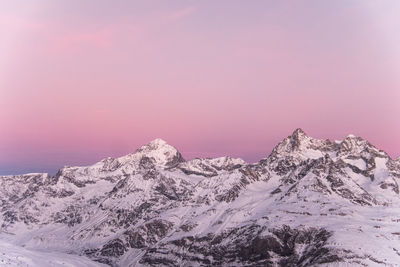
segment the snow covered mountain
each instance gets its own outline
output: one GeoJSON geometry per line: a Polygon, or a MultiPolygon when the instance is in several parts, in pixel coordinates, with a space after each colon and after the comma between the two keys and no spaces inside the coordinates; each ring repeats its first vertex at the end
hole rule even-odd
{"type": "Polygon", "coordinates": [[[55,255],[67,255],[73,260],[80,256],[83,262],[91,259],[93,265],[130,266],[308,266],[316,265],[335,266],[346,264],[353,266],[400,266],[400,199],[399,195],[400,161],[391,159],[388,155],[361,138],[350,135],[341,141],[320,140],[307,136],[300,128],[277,145],[268,157],[254,164],[249,164],[240,159],[226,157],[185,161],[178,151],[161,139],[156,139],[133,153],[119,158],[108,158],[88,167],[63,167],[54,177],[40,173],[0,177],[0,240],[7,245],[0,245],[0,256],[8,254],[7,249],[22,246],[27,250],[51,252],[55,255]]]}

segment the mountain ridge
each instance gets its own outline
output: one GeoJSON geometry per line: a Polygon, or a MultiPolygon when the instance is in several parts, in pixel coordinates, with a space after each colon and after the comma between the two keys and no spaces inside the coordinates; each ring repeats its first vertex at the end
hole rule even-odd
{"type": "MultiPolygon", "coordinates": [[[[228,158],[235,159],[241,161],[246,164],[257,164],[271,156],[279,145],[287,139],[296,140],[300,141],[305,138],[311,139],[316,141],[327,142],[333,144],[341,144],[348,139],[353,140],[360,140],[367,143],[370,146],[383,153],[393,161],[400,161],[400,157],[393,159],[387,153],[382,150],[376,149],[376,147],[364,139],[358,136],[352,134],[348,134],[344,139],[340,141],[336,140],[333,141],[329,139],[319,139],[313,138],[307,135],[305,131],[301,128],[296,128],[293,133],[284,139],[275,146],[268,156],[265,157],[256,162],[252,163],[246,161],[240,157],[222,156],[214,158],[210,157],[196,157],[189,160],[185,160],[179,150],[175,147],[169,144],[168,142],[161,138],[157,138],[151,141],[137,149],[133,152],[128,154],[116,157],[108,157],[104,158],[99,161],[89,165],[83,166],[72,166],[66,165],[57,171],[59,171],[65,168],[70,168],[87,167],[92,166],[98,164],[102,162],[112,162],[116,160],[120,160],[125,161],[132,159],[132,155],[134,155],[139,152],[140,153],[144,151],[152,151],[156,150],[161,147],[165,147],[172,153],[176,153],[179,159],[177,160],[184,162],[196,160],[207,160],[228,158]]],[[[4,175],[0,175],[1,176],[14,176],[34,174],[47,174],[51,176],[48,172],[33,172],[31,173],[27,173],[4,175]]]]}
{"type": "Polygon", "coordinates": [[[400,256],[396,244],[400,241],[397,229],[400,222],[399,198],[400,164],[362,138],[349,136],[340,142],[311,138],[302,129],[297,129],[277,145],[268,157],[252,164],[230,157],[184,160],[179,151],[161,139],[156,139],[128,155],[116,158],[107,158],[89,166],[63,168],[54,176],[39,173],[15,176],[0,176],[0,198],[2,205],[0,211],[0,238],[15,245],[71,253],[113,266],[175,266],[179,265],[202,266],[220,265],[229,266],[301,266],[338,264],[397,265],[400,261],[400,256]],[[366,242],[372,233],[376,244],[366,242]]]}

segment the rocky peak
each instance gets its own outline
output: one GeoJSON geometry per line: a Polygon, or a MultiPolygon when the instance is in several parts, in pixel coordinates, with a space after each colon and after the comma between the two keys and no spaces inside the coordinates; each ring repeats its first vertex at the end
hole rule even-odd
{"type": "Polygon", "coordinates": [[[360,147],[364,147],[364,143],[362,139],[350,134],[340,143],[339,154],[341,154],[352,151],[359,150],[360,147]]]}
{"type": "Polygon", "coordinates": [[[295,150],[299,149],[303,142],[310,138],[307,135],[301,128],[297,128],[292,134],[289,138],[290,138],[290,148],[292,151],[295,150]]]}
{"type": "Polygon", "coordinates": [[[379,157],[390,157],[383,151],[378,149],[371,144],[367,141],[360,137],[350,134],[340,143],[340,146],[338,150],[338,156],[347,156],[345,155],[352,157],[364,157],[369,158],[378,156],[379,157]]]}
{"type": "Polygon", "coordinates": [[[304,139],[308,137],[306,133],[300,128],[298,128],[292,133],[291,138],[296,140],[300,140],[304,139]]]}
{"type": "Polygon", "coordinates": [[[168,167],[172,167],[180,163],[185,161],[180,152],[174,147],[170,145],[165,141],[159,138],[158,138],[143,146],[137,150],[133,155],[140,158],[147,158],[151,160],[154,164],[158,165],[162,165],[168,167]]]}
{"type": "Polygon", "coordinates": [[[316,158],[323,157],[327,153],[329,153],[333,151],[335,144],[328,140],[322,140],[313,138],[308,136],[302,129],[298,128],[293,133],[278,144],[274,149],[270,156],[269,155],[270,160],[275,160],[276,158],[280,158],[289,156],[294,157],[301,159],[310,158],[316,158]]]}
{"type": "Polygon", "coordinates": [[[273,154],[277,154],[288,153],[298,150],[301,145],[302,142],[307,139],[307,135],[305,133],[302,129],[298,128],[289,136],[283,140],[274,148],[273,153],[273,154]]]}

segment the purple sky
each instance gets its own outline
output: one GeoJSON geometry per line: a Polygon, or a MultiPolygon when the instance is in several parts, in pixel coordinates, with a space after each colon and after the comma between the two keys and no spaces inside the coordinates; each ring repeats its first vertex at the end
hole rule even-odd
{"type": "Polygon", "coordinates": [[[254,162],[268,155],[274,146],[299,126],[311,136],[318,138],[342,139],[350,133],[361,136],[396,158],[400,153],[400,1],[349,1],[153,1],[69,1],[7,1],[0,4],[0,174],[46,171],[53,173],[64,165],[83,165],[93,163],[105,157],[123,155],[158,137],[177,147],[186,158],[229,155],[254,162]]]}

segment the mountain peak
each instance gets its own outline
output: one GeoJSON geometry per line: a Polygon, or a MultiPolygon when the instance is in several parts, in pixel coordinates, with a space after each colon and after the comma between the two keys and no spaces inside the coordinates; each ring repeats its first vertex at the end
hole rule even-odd
{"type": "Polygon", "coordinates": [[[147,151],[163,150],[165,149],[173,151],[177,151],[174,147],[170,145],[164,140],[160,138],[158,138],[153,140],[139,148],[136,152],[147,151]]]}
{"type": "Polygon", "coordinates": [[[308,135],[302,130],[304,129],[298,128],[292,133],[292,136],[297,137],[304,137],[308,135]]]}
{"type": "Polygon", "coordinates": [[[278,144],[274,149],[271,154],[276,156],[279,155],[284,155],[288,154],[301,150],[302,145],[303,146],[307,146],[308,141],[306,140],[310,139],[307,135],[301,128],[297,128],[293,133],[278,144]]]}
{"type": "Polygon", "coordinates": [[[390,156],[385,152],[377,148],[366,140],[358,136],[352,135],[354,134],[350,134],[340,143],[339,152],[338,150],[339,155],[343,156],[345,155],[349,155],[352,157],[356,157],[354,156],[360,157],[362,154],[364,158],[365,157],[377,156],[386,158],[390,158],[390,156]]]}
{"type": "Polygon", "coordinates": [[[308,137],[306,133],[300,128],[297,128],[292,134],[290,137],[292,143],[294,147],[298,147],[300,144],[300,142],[308,137]]]}
{"type": "Polygon", "coordinates": [[[148,143],[148,145],[157,146],[159,146],[168,145],[166,141],[160,138],[157,138],[148,143]]]}
{"type": "Polygon", "coordinates": [[[138,149],[134,154],[143,157],[151,158],[157,164],[168,166],[172,166],[184,161],[183,157],[177,149],[169,144],[161,138],[158,138],[153,140],[147,144],[138,149]]]}
{"type": "Polygon", "coordinates": [[[293,133],[282,141],[277,145],[269,156],[270,160],[274,160],[277,158],[284,158],[288,156],[297,158],[300,160],[311,158],[313,159],[323,157],[326,153],[334,151],[334,146],[331,141],[313,138],[307,135],[301,128],[297,128],[293,133]]]}

